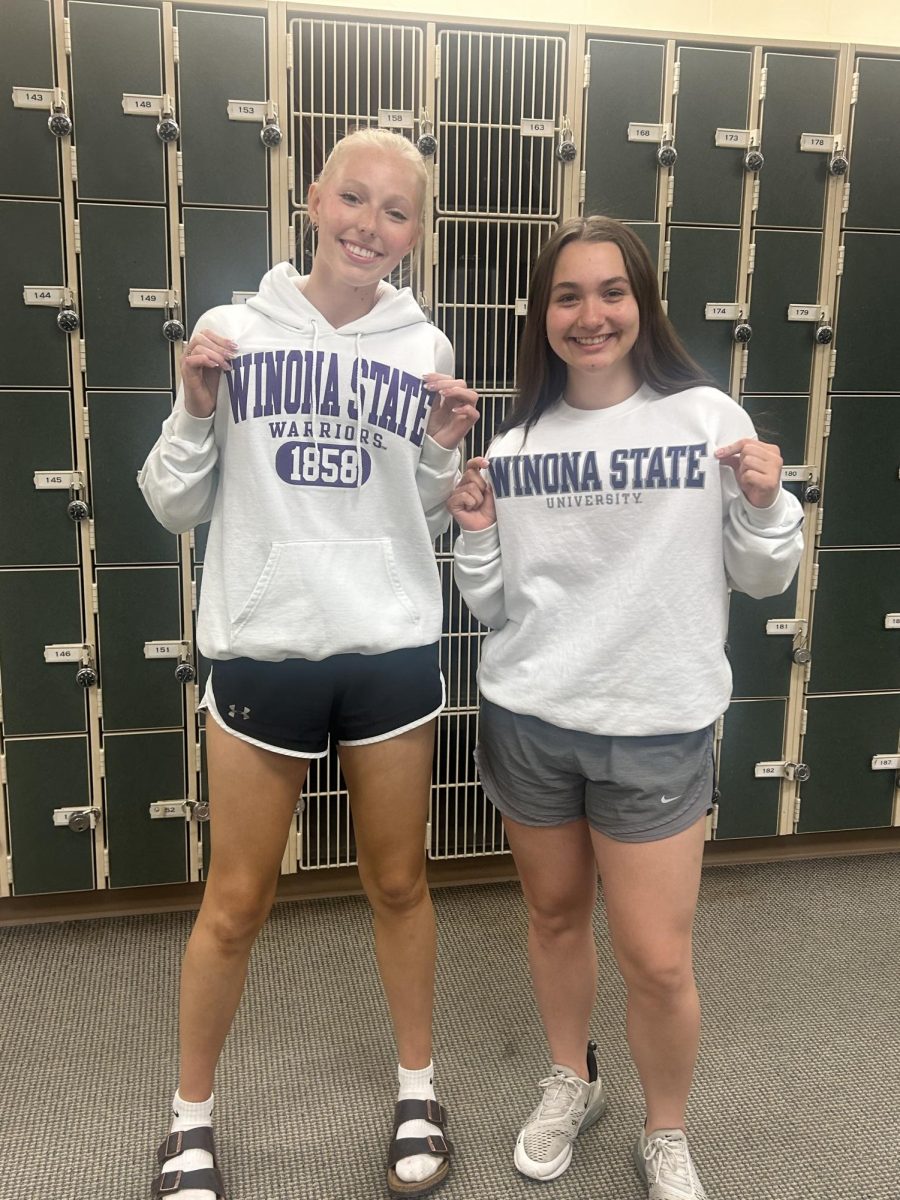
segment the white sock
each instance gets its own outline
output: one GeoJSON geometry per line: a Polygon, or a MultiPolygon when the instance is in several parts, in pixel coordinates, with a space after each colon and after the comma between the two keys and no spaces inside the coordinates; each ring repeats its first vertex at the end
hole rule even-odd
{"type": "MultiPolygon", "coordinates": [[[[433,1064],[429,1063],[428,1067],[417,1070],[408,1070],[398,1065],[399,1100],[410,1099],[436,1100],[433,1085],[433,1064]]],[[[442,1161],[441,1157],[426,1153],[399,1159],[394,1171],[402,1181],[408,1183],[426,1181],[436,1172],[442,1161]]],[[[397,1138],[413,1137],[442,1136],[439,1128],[424,1120],[414,1120],[402,1123],[397,1132],[397,1138]]]]}
{"type": "MultiPolygon", "coordinates": [[[[202,1102],[185,1102],[176,1091],[173,1101],[173,1120],[170,1132],[177,1132],[212,1124],[213,1096],[202,1102]]],[[[185,1172],[213,1167],[212,1155],[203,1149],[188,1149],[178,1156],[167,1160],[163,1169],[167,1173],[180,1170],[185,1172]]],[[[185,1189],[177,1193],[177,1200],[215,1200],[215,1193],[205,1189],[185,1189]]]]}

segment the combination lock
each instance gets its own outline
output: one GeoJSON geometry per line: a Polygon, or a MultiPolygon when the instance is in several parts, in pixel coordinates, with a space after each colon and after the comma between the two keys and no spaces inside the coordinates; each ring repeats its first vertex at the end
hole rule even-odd
{"type": "Polygon", "coordinates": [[[54,105],[51,109],[50,115],[48,119],[48,128],[53,135],[60,138],[68,136],[72,133],[73,127],[73,122],[67,113],[64,105],[54,105]]]}
{"type": "Polygon", "coordinates": [[[733,332],[733,337],[735,342],[741,344],[748,344],[752,337],[752,328],[748,322],[738,322],[735,326],[733,332]]]}
{"type": "Polygon", "coordinates": [[[157,135],[163,143],[175,142],[178,138],[180,133],[179,125],[170,114],[164,114],[157,124],[156,129],[157,135]]]}
{"type": "Polygon", "coordinates": [[[95,820],[100,815],[98,809],[89,809],[79,812],[74,812],[69,815],[67,824],[70,829],[76,832],[83,832],[92,828],[92,819],[95,820]]]}
{"type": "Polygon", "coordinates": [[[75,679],[76,684],[84,688],[92,687],[97,683],[97,674],[95,669],[90,666],[82,666],[76,674],[75,679]]]}
{"type": "Polygon", "coordinates": [[[66,333],[71,333],[76,331],[80,325],[80,319],[77,312],[72,307],[62,307],[57,315],[56,320],[57,325],[60,330],[66,333]]]}
{"type": "Polygon", "coordinates": [[[814,337],[817,344],[824,345],[828,345],[833,341],[834,333],[831,325],[824,323],[817,326],[815,330],[814,337]]]}
{"type": "Polygon", "coordinates": [[[176,319],[167,319],[162,328],[162,334],[168,341],[173,342],[184,341],[186,334],[185,327],[181,321],[176,319]]]}
{"type": "Polygon", "coordinates": [[[276,117],[266,117],[260,136],[263,145],[269,149],[277,147],[283,141],[283,134],[276,117]]]}
{"type": "Polygon", "coordinates": [[[665,168],[670,168],[674,166],[677,160],[677,151],[673,145],[669,143],[665,143],[657,150],[657,158],[659,165],[665,168]]]}
{"type": "Polygon", "coordinates": [[[765,161],[764,157],[760,150],[756,149],[750,149],[746,154],[744,158],[744,166],[747,171],[755,173],[760,171],[764,165],[765,161]]]}
{"type": "Polygon", "coordinates": [[[574,133],[566,117],[564,117],[556,152],[559,159],[565,163],[572,162],[577,156],[577,147],[574,138],[574,133]]]}
{"type": "Polygon", "coordinates": [[[799,646],[792,651],[792,659],[795,664],[802,665],[810,664],[812,656],[810,650],[805,646],[799,646]]]}
{"type": "Polygon", "coordinates": [[[849,159],[843,151],[838,151],[832,157],[829,162],[828,169],[831,175],[839,177],[845,175],[849,168],[849,159]]]}
{"type": "Polygon", "coordinates": [[[67,509],[67,514],[72,521],[79,522],[86,520],[90,515],[88,506],[85,501],[77,498],[68,502],[67,509]]]}
{"type": "Polygon", "coordinates": [[[207,822],[209,819],[209,805],[208,801],[198,801],[188,800],[186,804],[189,816],[193,819],[199,822],[207,822]]]}
{"type": "Polygon", "coordinates": [[[418,139],[416,144],[420,154],[424,157],[431,157],[436,153],[437,147],[437,141],[431,132],[423,133],[418,139]]]}
{"type": "Polygon", "coordinates": [[[184,684],[193,682],[196,677],[196,673],[194,668],[189,662],[180,662],[175,669],[175,677],[178,682],[184,684]]]}
{"type": "Polygon", "coordinates": [[[821,498],[821,487],[817,484],[809,484],[803,489],[802,497],[804,502],[812,504],[817,503],[821,498]]]}
{"type": "Polygon", "coordinates": [[[798,782],[805,782],[809,780],[811,776],[811,768],[804,763],[789,764],[793,767],[792,773],[794,780],[798,782]]]}

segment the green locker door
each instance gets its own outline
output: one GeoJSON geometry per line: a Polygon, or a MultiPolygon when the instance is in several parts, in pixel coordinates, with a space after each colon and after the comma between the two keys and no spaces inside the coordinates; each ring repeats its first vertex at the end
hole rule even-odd
{"type": "Polygon", "coordinates": [[[97,571],[99,619],[100,684],[102,689],[104,730],[108,731],[180,727],[185,721],[184,686],[175,679],[177,660],[169,658],[147,659],[144,654],[145,642],[181,641],[182,635],[179,573],[176,567],[144,567],[140,568],[102,568],[97,571]]]}
{"type": "Polygon", "coordinates": [[[565,43],[562,38],[528,34],[444,29],[438,33],[439,77],[437,83],[437,211],[443,214],[473,214],[533,217],[559,215],[562,165],[555,151],[562,118],[565,66],[565,43]]]}
{"type": "Polygon", "coordinates": [[[754,771],[757,762],[783,761],[786,708],[786,700],[775,699],[762,701],[740,701],[731,704],[724,717],[724,730],[719,759],[718,786],[720,793],[716,840],[750,837],[775,836],[778,832],[780,782],[778,778],[756,778],[754,771]]]}
{"type": "Polygon", "coordinates": [[[268,214],[260,211],[217,210],[198,208],[184,210],[183,217],[185,240],[185,311],[188,330],[192,330],[201,314],[213,307],[230,304],[234,292],[256,292],[262,277],[269,267],[269,235],[268,214]]]}
{"type": "Polygon", "coordinates": [[[743,164],[744,151],[716,146],[716,129],[748,129],[749,116],[750,76],[752,61],[751,51],[711,49],[681,46],[678,51],[680,70],[675,127],[675,144],[679,156],[674,171],[674,202],[671,212],[672,222],[739,226],[746,173],[743,164]]]}
{"type": "Polygon", "coordinates": [[[849,204],[845,222],[847,228],[858,229],[900,230],[900,205],[896,202],[900,192],[900,122],[897,115],[900,111],[900,59],[859,58],[856,65],[859,78],[857,99],[854,110],[852,145],[850,151],[852,170],[849,204]]]}
{"type": "Polygon", "coordinates": [[[104,739],[107,850],[109,854],[109,886],[113,888],[184,882],[188,879],[187,836],[188,825],[182,807],[187,796],[183,732],[174,731],[124,735],[108,735],[104,739]],[[178,816],[151,817],[151,804],[174,801],[178,816]]]}
{"type": "Polygon", "coordinates": [[[178,9],[175,14],[179,43],[178,86],[183,176],[182,200],[186,204],[266,207],[268,200],[268,152],[261,141],[262,119],[252,121],[230,120],[228,107],[231,101],[259,103],[267,101],[270,91],[266,75],[266,21],[263,15],[229,14],[178,9]]]}
{"type": "Polygon", "coordinates": [[[152,389],[170,390],[172,384],[171,347],[161,332],[168,313],[163,309],[131,306],[130,291],[148,289],[144,294],[169,289],[166,210],[141,206],[82,204],[78,208],[81,233],[80,269],[82,286],[83,326],[87,362],[86,381],[89,388],[152,389]]]}
{"type": "Polygon", "coordinates": [[[625,222],[639,237],[647,250],[654,265],[659,262],[659,256],[661,233],[661,225],[657,222],[625,222]]]}
{"type": "Polygon", "coordinates": [[[70,396],[66,393],[0,392],[0,478],[3,490],[3,520],[0,524],[0,566],[71,565],[78,563],[78,525],[68,517],[69,489],[35,487],[35,473],[71,472],[75,465],[72,437],[70,396]]]}
{"type": "Polygon", "coordinates": [[[769,52],[765,55],[766,91],[763,105],[761,145],[766,162],[760,173],[760,190],[757,225],[793,229],[822,229],[830,154],[801,151],[801,136],[806,133],[827,135],[833,133],[833,122],[836,63],[835,58],[769,52]]]}
{"type": "Polygon", "coordinates": [[[900,680],[900,631],[884,627],[886,614],[900,612],[900,550],[821,550],[818,559],[818,579],[812,633],[812,657],[809,691],[814,693],[875,691],[896,689],[900,680]]]}
{"type": "Polygon", "coordinates": [[[96,393],[88,393],[91,500],[97,564],[178,562],[179,540],[162,527],[152,514],[137,485],[136,477],[149,451],[159,436],[161,424],[171,411],[171,396],[167,393],[96,393]]]}
{"type": "Polygon", "coordinates": [[[875,756],[897,754],[900,723],[900,694],[863,696],[809,697],[807,703],[808,720],[802,758],[811,770],[811,778],[801,785],[801,808],[797,831],[801,833],[891,826],[897,772],[890,770],[872,770],[872,761],[875,756]]]}
{"type": "Polygon", "coordinates": [[[838,319],[835,342],[837,358],[833,390],[839,392],[898,392],[900,388],[896,349],[897,314],[900,309],[900,234],[846,233],[844,237],[845,259],[840,288],[838,319]]]}
{"type": "Polygon", "coordinates": [[[794,640],[791,636],[769,635],[766,630],[768,620],[795,619],[797,602],[796,579],[782,595],[757,600],[738,592],[733,592],[730,599],[728,638],[728,656],[733,675],[733,695],[737,698],[788,696],[794,640]]]}
{"type": "Polygon", "coordinates": [[[734,321],[706,320],[707,304],[734,304],[738,299],[739,281],[740,231],[736,229],[673,228],[669,228],[670,260],[666,289],[669,317],[688,350],[725,391],[730,392],[734,321]]]}
{"type": "Polygon", "coordinates": [[[831,401],[831,421],[823,498],[823,525],[820,543],[822,547],[895,545],[900,543],[900,522],[898,518],[898,447],[900,443],[900,396],[832,396],[831,401]]]}
{"type": "Polygon", "coordinates": [[[94,885],[94,859],[95,831],[88,828],[80,831],[53,822],[53,810],[65,808],[90,809],[92,805],[87,739],[83,737],[5,739],[9,830],[14,894],[18,896],[93,889],[94,885]]]}
{"type": "Polygon", "coordinates": [[[160,98],[164,91],[163,82],[160,13],[158,8],[94,2],[90,0],[69,0],[68,8],[71,37],[72,110],[78,174],[76,186],[79,198],[155,202],[165,202],[164,147],[155,130],[160,114],[142,115],[141,99],[125,102],[124,96],[160,98]]]}
{"type": "Polygon", "coordinates": [[[0,46],[0,156],[0,195],[55,198],[59,196],[59,177],[57,140],[48,127],[49,108],[24,108],[9,102],[15,87],[27,88],[33,98],[37,93],[52,92],[55,81],[49,0],[6,0],[4,7],[4,26],[0,46]]]}
{"type": "Polygon", "coordinates": [[[423,30],[415,26],[376,24],[360,20],[327,20],[306,17],[289,22],[295,68],[292,76],[291,151],[294,167],[293,204],[305,206],[309,185],[317,178],[336,141],[352,130],[378,125],[380,112],[406,137],[415,137],[422,104],[423,30]]]}
{"type": "Polygon", "coordinates": [[[66,284],[62,236],[62,213],[59,204],[36,201],[2,200],[0,204],[0,323],[4,335],[0,341],[0,386],[15,388],[65,388],[69,386],[69,339],[56,325],[58,307],[26,304],[23,295],[25,287],[62,288],[66,284]]]}
{"type": "Polygon", "coordinates": [[[750,322],[754,333],[749,348],[748,372],[744,389],[748,392],[793,392],[809,394],[814,353],[828,353],[828,347],[817,345],[814,339],[815,324],[787,320],[790,304],[817,304],[819,289],[819,272],[822,238],[820,233],[757,230],[755,234],[756,256],[752,285],[750,322]]]}
{"type": "Polygon", "coordinates": [[[80,577],[77,569],[24,571],[0,570],[0,675],[3,687],[3,716],[5,737],[26,734],[82,732],[86,729],[85,692],[74,679],[82,662],[76,652],[57,661],[46,662],[45,647],[53,645],[81,645],[84,639],[82,615],[80,577]]]}
{"type": "Polygon", "coordinates": [[[663,44],[592,40],[587,41],[591,77],[585,97],[585,123],[582,166],[585,174],[584,214],[628,218],[633,221],[652,222],[657,216],[659,173],[655,145],[628,140],[628,125],[641,123],[656,125],[662,122],[665,49],[663,44]]]}

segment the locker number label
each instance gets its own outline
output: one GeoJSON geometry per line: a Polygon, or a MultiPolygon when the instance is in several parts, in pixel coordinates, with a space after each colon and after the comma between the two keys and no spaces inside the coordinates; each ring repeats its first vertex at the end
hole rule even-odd
{"type": "Polygon", "coordinates": [[[900,629],[900,613],[889,613],[885,615],[884,624],[884,629],[900,629]]]}
{"type": "Polygon", "coordinates": [[[83,481],[80,472],[70,471],[35,471],[33,477],[35,490],[74,490],[83,488],[83,481]]]}
{"type": "Polygon", "coordinates": [[[746,149],[758,144],[758,131],[745,129],[717,128],[715,138],[715,143],[718,148],[725,148],[746,149]]]}
{"type": "Polygon", "coordinates": [[[168,290],[158,289],[135,288],[129,290],[129,305],[133,308],[148,308],[160,309],[173,306],[174,302],[173,296],[168,290]]]}
{"type": "Polygon", "coordinates": [[[802,620],[792,619],[774,619],[766,621],[766,636],[780,636],[787,635],[794,636],[805,633],[806,622],[802,620]]]}
{"type": "Polygon", "coordinates": [[[14,107],[24,109],[51,109],[54,98],[54,89],[31,88],[25,87],[13,87],[12,96],[14,107]]]}
{"type": "Polygon", "coordinates": [[[65,288],[57,286],[33,285],[26,285],[23,290],[23,299],[25,304],[29,306],[39,306],[58,307],[62,305],[67,297],[65,288]]]}
{"type": "Polygon", "coordinates": [[[384,129],[414,129],[414,116],[411,110],[378,109],[378,127],[384,129]]]}
{"type": "Polygon", "coordinates": [[[792,304],[788,306],[787,315],[788,321],[797,322],[815,322],[829,320],[829,307],[816,304],[792,304]]]}
{"type": "Polygon", "coordinates": [[[818,468],[811,465],[784,465],[781,470],[781,478],[782,482],[801,482],[808,483],[817,482],[818,478],[818,468]]]}
{"type": "Polygon", "coordinates": [[[666,127],[660,124],[628,123],[628,142],[660,143],[665,135],[666,127]]]}
{"type": "Polygon", "coordinates": [[[49,664],[56,663],[66,663],[81,662],[85,652],[84,644],[56,644],[44,646],[44,661],[49,664]]]}
{"type": "Polygon", "coordinates": [[[264,122],[267,112],[267,103],[263,101],[256,102],[250,101],[229,100],[227,104],[227,115],[230,120],[237,121],[264,122]]]}
{"type": "Polygon", "coordinates": [[[744,306],[736,303],[722,303],[710,302],[705,305],[705,320],[731,321],[743,319],[745,315],[744,306]]]}
{"type": "Polygon", "coordinates": [[[123,94],[122,101],[123,112],[127,115],[138,116],[161,116],[163,109],[163,97],[137,94],[123,94]]]}
{"type": "Polygon", "coordinates": [[[515,315],[519,317],[523,317],[527,316],[527,300],[523,299],[517,299],[515,302],[514,309],[515,315]]]}
{"type": "Polygon", "coordinates": [[[522,119],[520,123],[520,132],[522,137],[552,137],[554,134],[554,123],[552,119],[522,119]]]}
{"type": "Polygon", "coordinates": [[[276,455],[276,471],[281,479],[290,485],[336,488],[355,488],[365,483],[371,472],[371,457],[365,447],[359,450],[353,445],[341,445],[321,443],[317,446],[311,443],[287,442],[280,447],[276,455]]]}
{"type": "Polygon", "coordinates": [[[255,291],[236,291],[232,293],[231,302],[233,305],[238,304],[244,304],[251,298],[255,297],[258,293],[255,291]]]}
{"type": "Polygon", "coordinates": [[[775,762],[760,762],[755,764],[754,771],[755,778],[777,778],[785,776],[785,764],[782,760],[775,762]]]}
{"type": "Polygon", "coordinates": [[[149,659],[179,659],[188,656],[189,648],[188,643],[181,641],[162,641],[158,642],[144,642],[144,658],[149,659]]]}
{"type": "Polygon", "coordinates": [[[871,770],[900,770],[900,754],[892,755],[877,755],[873,757],[871,765],[871,770]]]}
{"type": "Polygon", "coordinates": [[[822,134],[802,133],[800,141],[800,150],[804,152],[829,153],[834,152],[836,140],[834,134],[822,134]]]}

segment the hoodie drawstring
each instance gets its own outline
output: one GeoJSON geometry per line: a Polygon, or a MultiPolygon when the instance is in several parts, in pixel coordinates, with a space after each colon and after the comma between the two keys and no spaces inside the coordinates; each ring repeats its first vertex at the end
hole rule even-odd
{"type": "Polygon", "coordinates": [[[357,403],[358,415],[355,441],[357,456],[357,465],[356,488],[360,489],[362,485],[363,468],[361,442],[361,430],[363,418],[363,386],[361,376],[362,346],[362,332],[357,332],[355,339],[358,390],[357,395],[357,403]]]}
{"type": "MultiPolygon", "coordinates": [[[[320,413],[319,406],[319,393],[318,380],[315,380],[312,390],[314,394],[313,409],[311,415],[312,437],[318,461],[319,446],[317,434],[317,427],[320,413]]],[[[313,372],[317,371],[318,365],[318,354],[319,332],[318,323],[312,318],[311,323],[313,334],[312,363],[313,372]]]]}

